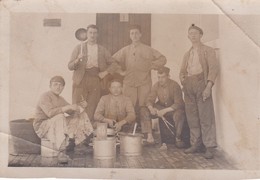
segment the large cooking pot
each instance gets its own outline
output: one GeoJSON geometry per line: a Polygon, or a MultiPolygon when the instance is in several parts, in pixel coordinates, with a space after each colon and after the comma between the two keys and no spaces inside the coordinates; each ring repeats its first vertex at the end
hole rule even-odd
{"type": "Polygon", "coordinates": [[[107,137],[107,138],[103,140],[97,139],[99,138],[94,137],[93,142],[93,147],[94,165],[95,167],[108,168],[113,168],[116,157],[116,141],[115,137],[107,137]]]}
{"type": "Polygon", "coordinates": [[[142,154],[142,142],[143,134],[135,133],[134,135],[130,133],[125,133],[121,132],[119,133],[120,141],[120,154],[126,156],[138,156],[142,154]]]}
{"type": "Polygon", "coordinates": [[[116,141],[115,137],[106,137],[108,138],[104,140],[100,140],[96,138],[93,139],[93,146],[94,152],[93,150],[94,156],[94,158],[99,159],[111,159],[116,157],[116,141]]]}

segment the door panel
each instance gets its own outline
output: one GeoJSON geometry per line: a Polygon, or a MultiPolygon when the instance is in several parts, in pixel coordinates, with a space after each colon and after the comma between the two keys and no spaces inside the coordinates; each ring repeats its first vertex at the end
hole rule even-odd
{"type": "Polygon", "coordinates": [[[98,43],[104,46],[105,47],[113,54],[123,47],[130,44],[131,42],[130,38],[129,37],[129,25],[136,24],[140,25],[142,30],[142,42],[148,45],[151,45],[151,15],[149,14],[128,14],[128,21],[126,21],[120,22],[120,14],[106,14],[100,13],[102,14],[97,14],[97,19],[96,21],[99,28],[99,34],[98,43]]]}

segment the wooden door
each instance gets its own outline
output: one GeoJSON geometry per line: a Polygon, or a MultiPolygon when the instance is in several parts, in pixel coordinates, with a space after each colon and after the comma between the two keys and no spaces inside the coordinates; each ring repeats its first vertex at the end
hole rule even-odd
{"type": "Polygon", "coordinates": [[[100,13],[102,14],[97,14],[97,16],[96,23],[99,29],[99,33],[98,42],[99,44],[104,46],[105,47],[110,51],[112,55],[120,49],[125,46],[130,44],[131,42],[130,38],[129,37],[129,29],[128,29],[130,25],[137,24],[141,26],[142,32],[142,42],[148,45],[151,45],[151,15],[149,14],[108,14],[100,13]]]}

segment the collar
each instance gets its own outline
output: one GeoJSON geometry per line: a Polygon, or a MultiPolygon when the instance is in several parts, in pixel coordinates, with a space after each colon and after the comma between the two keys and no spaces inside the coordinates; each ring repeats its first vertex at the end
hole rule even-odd
{"type": "Polygon", "coordinates": [[[49,94],[52,96],[59,98],[61,96],[54,93],[50,90],[49,89],[49,94]]]}
{"type": "Polygon", "coordinates": [[[83,42],[87,44],[85,45],[94,46],[92,45],[97,45],[97,41],[95,44],[88,44],[88,39],[85,41],[83,42]]]}
{"type": "Polygon", "coordinates": [[[117,99],[121,97],[122,97],[122,92],[120,95],[116,96],[115,96],[110,93],[111,94],[109,94],[112,99],[117,99]]]}
{"type": "MultiPolygon", "coordinates": [[[[198,50],[200,50],[203,45],[201,42],[200,42],[198,46],[198,50]]],[[[193,51],[193,46],[191,46],[189,50],[190,53],[192,49],[193,51]]]]}
{"type": "Polygon", "coordinates": [[[170,80],[168,79],[164,85],[162,85],[159,83],[158,83],[160,87],[164,88],[169,86],[169,84],[170,80]]]}
{"type": "Polygon", "coordinates": [[[139,40],[139,42],[135,44],[133,43],[130,45],[133,47],[137,47],[141,45],[142,44],[139,40]]]}

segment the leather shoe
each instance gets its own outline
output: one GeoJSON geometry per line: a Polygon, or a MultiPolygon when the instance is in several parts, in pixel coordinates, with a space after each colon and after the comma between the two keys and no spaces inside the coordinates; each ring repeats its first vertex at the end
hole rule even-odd
{"type": "Polygon", "coordinates": [[[203,155],[205,159],[212,159],[214,157],[212,151],[212,149],[208,148],[206,148],[206,151],[204,155],[203,155]]]}
{"type": "Polygon", "coordinates": [[[69,143],[67,147],[66,148],[66,152],[70,152],[74,151],[75,145],[75,139],[71,138],[69,138],[69,143]]]}
{"type": "Polygon", "coordinates": [[[185,147],[185,143],[182,141],[176,141],[175,146],[176,144],[176,147],[180,149],[185,147]]]}
{"type": "Polygon", "coordinates": [[[198,151],[198,148],[194,146],[191,146],[191,147],[185,150],[184,149],[184,153],[188,154],[195,153],[198,151]]]}

